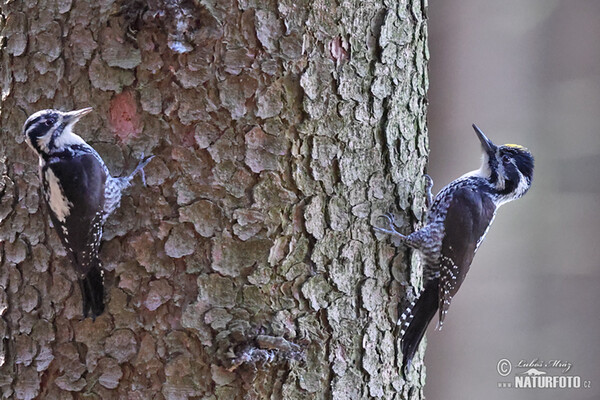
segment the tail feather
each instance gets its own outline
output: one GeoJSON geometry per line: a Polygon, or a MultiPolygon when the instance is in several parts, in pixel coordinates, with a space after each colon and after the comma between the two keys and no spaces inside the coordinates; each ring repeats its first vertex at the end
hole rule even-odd
{"type": "Polygon", "coordinates": [[[403,318],[399,321],[402,331],[402,340],[403,366],[405,371],[409,370],[413,358],[423,337],[430,322],[437,311],[439,306],[438,297],[438,278],[427,282],[424,290],[415,303],[403,313],[403,318]]]}
{"type": "Polygon", "coordinates": [[[94,266],[83,278],[79,279],[79,282],[82,294],[83,308],[83,313],[84,317],[92,316],[90,317],[95,320],[95,318],[103,313],[105,308],[104,299],[104,283],[103,272],[99,266],[94,266]]]}

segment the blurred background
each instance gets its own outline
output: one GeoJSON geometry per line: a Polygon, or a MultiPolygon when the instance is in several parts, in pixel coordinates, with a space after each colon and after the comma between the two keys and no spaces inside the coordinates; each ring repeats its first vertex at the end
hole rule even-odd
{"type": "MultiPolygon", "coordinates": [[[[459,1],[429,0],[430,75],[429,106],[430,159],[429,170],[435,182],[434,193],[454,178],[479,167],[480,157],[479,143],[470,126],[475,121],[496,144],[517,143],[529,148],[537,160],[532,190],[523,198],[501,208],[492,228],[474,260],[469,275],[452,304],[442,332],[434,331],[435,322],[429,328],[426,356],[427,374],[426,395],[428,399],[600,399],[600,0],[465,0],[459,1]],[[573,364],[568,374],[592,380],[592,389],[501,389],[497,384],[508,380],[497,373],[497,363],[504,358],[515,364],[522,360],[561,360],[573,364]]],[[[510,373],[508,381],[524,368],[510,373]]]]}

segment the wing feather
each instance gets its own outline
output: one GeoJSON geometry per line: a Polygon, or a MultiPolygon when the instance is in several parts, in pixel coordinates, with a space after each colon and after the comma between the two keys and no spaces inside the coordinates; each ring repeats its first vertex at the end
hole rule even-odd
{"type": "Polygon", "coordinates": [[[442,253],[439,292],[439,328],[441,329],[443,322],[451,301],[463,282],[469,269],[478,246],[481,242],[494,218],[496,207],[491,199],[485,192],[476,190],[476,188],[464,187],[456,191],[448,208],[445,223],[445,235],[442,244],[442,253]]]}
{"type": "MultiPolygon", "coordinates": [[[[104,206],[104,190],[106,179],[106,174],[100,162],[91,154],[86,153],[69,159],[57,158],[47,164],[46,169],[50,169],[60,186],[61,192],[69,206],[69,211],[61,216],[57,215],[50,206],[50,215],[63,244],[72,258],[79,273],[86,273],[93,258],[97,256],[100,240],[102,213],[104,206]]],[[[42,171],[43,175],[49,171],[42,171]]],[[[46,178],[43,183],[47,185],[46,178]]]]}

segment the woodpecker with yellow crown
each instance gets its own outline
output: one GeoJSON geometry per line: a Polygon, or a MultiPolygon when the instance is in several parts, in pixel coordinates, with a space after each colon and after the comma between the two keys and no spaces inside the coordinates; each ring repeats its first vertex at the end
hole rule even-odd
{"type": "Polygon", "coordinates": [[[429,209],[425,226],[409,235],[405,236],[396,229],[393,215],[389,214],[384,216],[389,222],[389,229],[375,228],[379,231],[400,237],[402,243],[421,252],[423,256],[425,276],[424,289],[416,300],[401,315],[397,324],[401,326],[403,362],[404,368],[408,370],[417,349],[433,316],[439,312],[438,328],[441,329],[450,304],[465,278],[475,254],[493,221],[498,207],[524,195],[532,184],[534,161],[532,154],[522,146],[509,144],[497,146],[489,140],[477,126],[472,125],[482,145],[483,159],[480,169],[468,173],[455,180],[443,188],[432,201],[431,190],[432,182],[428,175],[427,205],[429,209]]]}

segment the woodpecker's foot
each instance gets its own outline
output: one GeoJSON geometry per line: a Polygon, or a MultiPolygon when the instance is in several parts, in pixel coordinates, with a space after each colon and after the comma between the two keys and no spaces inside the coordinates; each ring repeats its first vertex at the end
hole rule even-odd
{"type": "Polygon", "coordinates": [[[426,204],[428,210],[431,206],[433,199],[432,191],[431,190],[433,186],[433,179],[427,174],[424,175],[425,182],[425,186],[426,204]]]}
{"type": "Polygon", "coordinates": [[[140,159],[142,160],[134,170],[129,176],[130,180],[138,173],[140,173],[142,181],[144,186],[146,186],[146,182],[144,169],[147,164],[156,156],[152,155],[144,159],[144,155],[142,152],[140,159]]]}
{"type": "Polygon", "coordinates": [[[389,229],[382,228],[378,227],[374,227],[375,230],[381,232],[398,236],[404,240],[406,240],[406,236],[402,234],[395,229],[395,216],[390,213],[386,213],[388,214],[381,215],[380,218],[382,217],[388,220],[389,229]]]}

